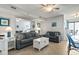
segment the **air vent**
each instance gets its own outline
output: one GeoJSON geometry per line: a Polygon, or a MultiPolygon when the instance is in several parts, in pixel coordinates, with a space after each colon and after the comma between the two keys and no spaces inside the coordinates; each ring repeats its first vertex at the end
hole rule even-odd
{"type": "Polygon", "coordinates": [[[12,6],[11,7],[12,9],[16,9],[16,7],[12,6]]]}

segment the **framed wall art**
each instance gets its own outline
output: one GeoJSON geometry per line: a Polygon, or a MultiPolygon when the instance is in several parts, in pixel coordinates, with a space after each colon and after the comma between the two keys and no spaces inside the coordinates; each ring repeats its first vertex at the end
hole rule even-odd
{"type": "Polygon", "coordinates": [[[4,18],[0,18],[0,26],[9,26],[9,19],[4,18]]]}
{"type": "Polygon", "coordinates": [[[56,22],[53,22],[52,25],[52,27],[56,27],[57,26],[56,22]]]}

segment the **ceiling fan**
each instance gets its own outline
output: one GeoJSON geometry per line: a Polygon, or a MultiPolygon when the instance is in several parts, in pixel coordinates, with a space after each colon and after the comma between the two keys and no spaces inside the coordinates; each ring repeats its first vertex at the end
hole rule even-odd
{"type": "Polygon", "coordinates": [[[44,11],[49,12],[59,10],[60,8],[56,6],[58,5],[55,4],[41,4],[41,9],[44,11]]]}

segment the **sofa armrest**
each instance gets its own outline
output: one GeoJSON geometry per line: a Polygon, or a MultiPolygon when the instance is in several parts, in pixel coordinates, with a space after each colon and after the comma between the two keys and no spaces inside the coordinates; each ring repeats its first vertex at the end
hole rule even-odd
{"type": "Polygon", "coordinates": [[[24,36],[20,34],[21,35],[19,35],[15,38],[18,40],[20,40],[24,38],[24,36]]]}
{"type": "Polygon", "coordinates": [[[21,41],[20,40],[16,40],[16,48],[18,51],[21,47],[21,41]]]}

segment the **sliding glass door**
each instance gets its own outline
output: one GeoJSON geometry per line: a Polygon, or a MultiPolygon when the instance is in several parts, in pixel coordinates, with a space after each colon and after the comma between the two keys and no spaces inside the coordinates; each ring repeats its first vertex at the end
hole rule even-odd
{"type": "Polygon", "coordinates": [[[78,40],[79,42],[79,22],[68,22],[68,28],[71,35],[75,37],[74,38],[78,40]]]}
{"type": "Polygon", "coordinates": [[[68,22],[68,26],[69,32],[73,35],[79,35],[79,22],[68,22]]]}
{"type": "Polygon", "coordinates": [[[75,23],[73,22],[69,22],[68,25],[68,27],[70,34],[75,35],[75,23]]]}
{"type": "Polygon", "coordinates": [[[73,38],[76,38],[74,40],[78,42],[79,42],[79,22],[68,22],[68,27],[70,35],[71,34],[73,38]]]}
{"type": "Polygon", "coordinates": [[[75,35],[79,35],[79,22],[75,22],[75,35]]]}

